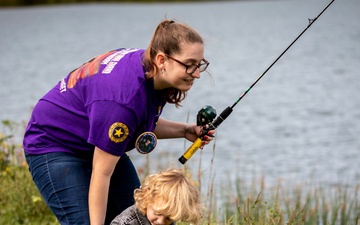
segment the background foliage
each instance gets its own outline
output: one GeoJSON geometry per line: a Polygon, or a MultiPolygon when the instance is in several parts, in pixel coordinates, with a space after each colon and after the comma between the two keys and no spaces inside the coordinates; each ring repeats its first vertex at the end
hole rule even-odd
{"type": "MultiPolygon", "coordinates": [[[[203,201],[206,211],[202,224],[212,225],[219,224],[229,225],[233,224],[256,225],[312,225],[316,224],[331,225],[360,225],[360,206],[359,193],[360,187],[350,188],[342,185],[329,189],[320,186],[314,187],[310,186],[282,187],[280,183],[275,189],[266,190],[263,178],[258,181],[254,180],[250,186],[246,184],[239,178],[234,182],[223,176],[225,189],[217,190],[212,177],[208,187],[200,187],[205,178],[201,176],[201,166],[200,164],[198,174],[199,187],[202,191],[203,201]]],[[[44,202],[33,182],[24,159],[22,146],[15,141],[18,133],[22,133],[23,125],[9,121],[2,121],[3,132],[0,132],[0,225],[11,224],[45,225],[58,224],[55,217],[44,202]]],[[[148,160],[145,165],[139,165],[137,169],[141,180],[149,173],[148,160]]],[[[159,163],[157,170],[164,170],[167,166],[159,163]]],[[[173,156],[164,154],[164,158],[173,156]]]]}

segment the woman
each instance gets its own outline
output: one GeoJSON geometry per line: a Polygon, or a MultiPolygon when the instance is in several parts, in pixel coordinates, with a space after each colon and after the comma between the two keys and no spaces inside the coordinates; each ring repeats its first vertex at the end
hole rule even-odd
{"type": "MultiPolygon", "coordinates": [[[[187,91],[192,87],[194,80],[200,78],[200,73],[206,69],[209,64],[204,58],[204,46],[202,37],[189,26],[165,19],[156,28],[151,41],[147,49],[117,49],[96,57],[73,71],[42,98],[38,102],[34,108],[24,136],[23,145],[27,162],[34,181],[44,199],[61,224],[109,224],[114,217],[134,203],[133,192],[140,185],[138,176],[134,167],[126,152],[131,150],[146,138],[152,137],[152,143],[156,142],[156,138],[185,138],[190,141],[195,141],[201,133],[201,127],[191,124],[171,121],[159,118],[165,103],[171,103],[179,106],[187,91]]],[[[209,142],[214,131],[209,131],[204,144],[209,142]]],[[[148,154],[149,150],[138,150],[148,154]]]]}

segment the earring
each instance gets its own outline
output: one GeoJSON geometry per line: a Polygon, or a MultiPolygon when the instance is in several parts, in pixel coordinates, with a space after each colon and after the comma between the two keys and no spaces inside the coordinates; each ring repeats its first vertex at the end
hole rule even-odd
{"type": "Polygon", "coordinates": [[[162,69],[161,72],[161,74],[164,74],[164,71],[166,70],[162,69]]]}

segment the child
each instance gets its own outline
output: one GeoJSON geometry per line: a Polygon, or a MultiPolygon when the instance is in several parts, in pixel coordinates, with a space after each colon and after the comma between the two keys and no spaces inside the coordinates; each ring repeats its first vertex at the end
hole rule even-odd
{"type": "Polygon", "coordinates": [[[202,217],[202,211],[200,199],[200,193],[190,175],[179,169],[174,169],[147,176],[143,185],[134,191],[135,204],[125,210],[114,219],[110,225],[168,225],[175,224],[175,221],[189,222],[195,224],[199,222],[202,217]]]}

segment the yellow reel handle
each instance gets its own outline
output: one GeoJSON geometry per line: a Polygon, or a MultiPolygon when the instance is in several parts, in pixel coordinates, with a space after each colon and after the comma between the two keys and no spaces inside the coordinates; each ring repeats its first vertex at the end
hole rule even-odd
{"type": "Polygon", "coordinates": [[[183,164],[185,164],[188,159],[190,159],[195,152],[202,146],[202,139],[198,138],[187,150],[179,159],[179,161],[183,164]]]}

